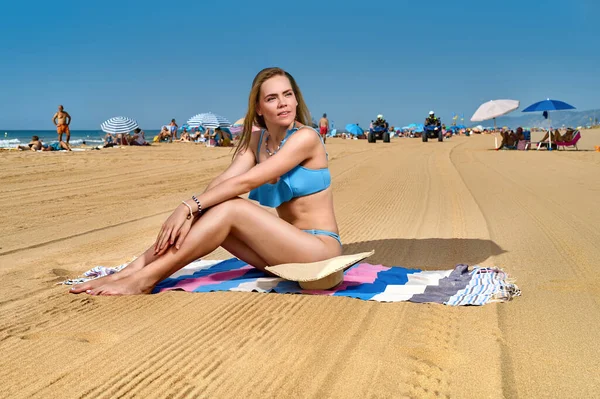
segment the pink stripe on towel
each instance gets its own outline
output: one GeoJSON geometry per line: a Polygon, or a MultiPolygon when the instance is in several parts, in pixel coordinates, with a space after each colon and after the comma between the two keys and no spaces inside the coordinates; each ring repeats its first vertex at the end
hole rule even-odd
{"type": "Polygon", "coordinates": [[[336,292],[345,290],[349,287],[356,286],[367,283],[373,283],[376,279],[379,272],[388,270],[391,268],[380,265],[371,265],[366,263],[362,263],[346,272],[344,276],[344,281],[339,285],[331,290],[303,290],[300,292],[307,294],[332,295],[336,292]]]}
{"type": "Polygon", "coordinates": [[[166,288],[160,291],[178,289],[182,289],[186,291],[192,291],[201,286],[217,284],[240,277],[247,273],[248,270],[254,269],[254,266],[244,266],[239,269],[211,274],[203,277],[184,279],[180,281],[172,287],[166,288]]]}
{"type": "Polygon", "coordinates": [[[367,283],[372,284],[376,279],[379,272],[386,271],[390,270],[392,268],[379,265],[373,265],[366,263],[362,263],[346,272],[344,278],[344,282],[350,282],[367,283]]]}

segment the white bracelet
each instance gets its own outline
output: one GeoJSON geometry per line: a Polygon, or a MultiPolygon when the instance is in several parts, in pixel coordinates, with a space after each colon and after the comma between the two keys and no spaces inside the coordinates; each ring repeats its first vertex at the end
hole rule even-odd
{"type": "Polygon", "coordinates": [[[192,208],[191,207],[187,202],[183,201],[181,202],[186,205],[188,207],[189,211],[189,215],[187,217],[188,220],[192,218],[193,216],[192,208]]]}

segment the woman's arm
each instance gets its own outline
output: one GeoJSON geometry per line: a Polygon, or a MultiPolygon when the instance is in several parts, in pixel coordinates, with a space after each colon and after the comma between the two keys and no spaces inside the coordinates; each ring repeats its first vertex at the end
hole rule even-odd
{"type": "Polygon", "coordinates": [[[248,171],[255,166],[256,162],[255,156],[253,151],[249,148],[244,151],[237,154],[235,158],[229,167],[222,173],[212,180],[210,184],[206,188],[204,191],[205,193],[221,183],[226,180],[244,173],[248,171]]]}
{"type": "MultiPolygon", "coordinates": [[[[205,209],[245,193],[263,184],[278,178],[309,158],[315,146],[322,144],[315,132],[308,128],[304,128],[297,131],[278,152],[267,160],[256,165],[243,173],[231,176],[225,176],[227,172],[222,175],[224,177],[216,184],[208,187],[204,193],[197,197],[203,208],[205,209]]],[[[192,206],[194,211],[197,211],[197,205],[192,201],[188,201],[192,206]]]]}
{"type": "MultiPolygon", "coordinates": [[[[249,160],[256,158],[251,150],[256,146],[250,146],[248,150],[238,155],[231,166],[223,175],[223,180],[219,180],[202,194],[197,197],[204,210],[208,208],[247,192],[263,184],[281,176],[310,157],[316,145],[322,145],[318,136],[310,129],[300,129],[287,141],[285,146],[269,159],[254,166],[249,160]],[[237,175],[233,174],[248,168],[249,170],[237,175]],[[230,174],[235,176],[227,178],[230,174]]],[[[163,254],[173,243],[178,249],[190,230],[193,223],[192,219],[186,219],[189,211],[186,205],[181,204],[163,225],[155,243],[155,254],[163,254]]],[[[198,210],[198,206],[194,200],[190,199],[185,202],[191,207],[195,214],[198,210]]]]}
{"type": "MultiPolygon", "coordinates": [[[[163,254],[169,247],[175,243],[177,237],[177,242],[176,246],[178,250],[189,231],[194,220],[190,219],[186,219],[188,214],[189,208],[181,203],[163,225],[155,243],[155,254],[163,254]]],[[[256,148],[258,140],[257,136],[252,136],[250,142],[248,149],[240,152],[236,155],[231,165],[221,174],[214,179],[206,188],[205,192],[209,191],[218,186],[222,182],[249,171],[256,163],[256,158],[252,149],[256,148]]],[[[195,213],[198,209],[197,204],[191,198],[186,201],[188,205],[192,206],[195,213]]],[[[196,215],[195,219],[200,215],[196,215]]]]}

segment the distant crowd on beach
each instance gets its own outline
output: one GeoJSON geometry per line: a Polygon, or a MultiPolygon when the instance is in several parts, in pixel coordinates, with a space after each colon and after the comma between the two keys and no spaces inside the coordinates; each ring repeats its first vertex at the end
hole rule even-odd
{"type": "MultiPolygon", "coordinates": [[[[240,135],[231,134],[234,129],[224,128],[215,128],[191,127],[185,124],[180,128],[175,119],[171,119],[169,124],[163,126],[158,134],[148,141],[145,132],[138,127],[127,133],[106,133],[103,139],[103,145],[93,149],[108,148],[116,146],[148,146],[152,143],[178,142],[195,143],[202,143],[209,147],[234,147],[240,135]]],[[[323,114],[318,123],[313,122],[313,126],[318,129],[324,143],[327,137],[335,137],[343,139],[366,140],[369,132],[375,127],[382,128],[389,133],[390,137],[397,137],[420,138],[423,133],[422,126],[414,124],[401,128],[397,128],[389,125],[382,115],[378,115],[377,119],[370,121],[369,130],[363,130],[358,123],[354,124],[357,130],[350,132],[344,129],[339,130],[331,129],[327,114],[323,114]]],[[[516,131],[505,128],[489,130],[480,126],[471,128],[461,125],[445,126],[431,111],[424,124],[432,123],[429,118],[435,119],[441,127],[442,134],[445,139],[460,135],[469,136],[473,134],[480,134],[497,133],[501,139],[500,145],[496,145],[496,150],[505,149],[527,149],[531,144],[530,131],[519,127],[516,131]]],[[[45,151],[73,151],[69,143],[71,134],[69,126],[72,120],[71,115],[65,111],[63,105],[58,105],[58,111],[52,116],[52,121],[56,127],[58,141],[44,144],[38,135],[34,135],[28,144],[18,146],[18,150],[45,151]]],[[[569,128],[561,132],[557,130],[547,132],[541,141],[535,143],[538,149],[548,145],[555,146],[547,143],[571,143],[575,138],[576,130],[569,128]]]]}
{"type": "MultiPolygon", "coordinates": [[[[160,131],[152,140],[153,143],[162,143],[166,142],[170,143],[174,142],[205,143],[209,146],[215,146],[229,147],[234,145],[234,136],[226,129],[219,128],[211,129],[204,129],[200,127],[189,128],[184,126],[178,138],[179,127],[173,118],[169,125],[162,126],[160,131]]],[[[135,146],[146,146],[152,144],[146,140],[145,132],[137,127],[132,134],[115,134],[107,133],[104,137],[104,148],[112,147],[117,145],[122,146],[130,145],[135,146]]]]}

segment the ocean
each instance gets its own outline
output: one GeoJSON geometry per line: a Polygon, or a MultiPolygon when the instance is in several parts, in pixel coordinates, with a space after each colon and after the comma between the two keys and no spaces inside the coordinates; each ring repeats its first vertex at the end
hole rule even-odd
{"type": "MultiPolygon", "coordinates": [[[[49,144],[58,141],[58,136],[55,130],[0,130],[0,148],[15,148],[21,145],[25,145],[30,142],[33,135],[37,135],[43,142],[49,144]]],[[[105,133],[100,130],[71,130],[70,145],[75,146],[79,146],[83,144],[94,146],[102,144],[105,133]]],[[[146,140],[151,141],[154,135],[158,134],[159,130],[146,130],[145,133],[146,140]]],[[[66,140],[66,136],[63,134],[63,140],[66,140]]]]}

